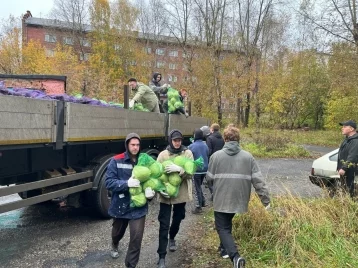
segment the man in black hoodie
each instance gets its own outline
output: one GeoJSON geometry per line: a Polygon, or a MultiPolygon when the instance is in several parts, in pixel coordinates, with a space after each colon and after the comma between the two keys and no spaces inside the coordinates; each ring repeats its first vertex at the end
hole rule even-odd
{"type": "Polygon", "coordinates": [[[156,72],[155,74],[154,72],[152,79],[149,83],[149,86],[154,92],[157,96],[159,101],[160,111],[162,113],[164,113],[163,107],[163,103],[166,101],[167,97],[167,92],[170,85],[168,84],[161,85],[160,82],[162,78],[162,76],[160,73],[156,72]]]}
{"type": "Polygon", "coordinates": [[[223,138],[220,132],[219,133],[220,127],[217,123],[215,123],[211,125],[210,129],[211,133],[206,139],[207,144],[209,149],[209,157],[210,159],[211,155],[217,151],[222,149],[225,143],[223,138]]]}
{"type": "Polygon", "coordinates": [[[357,169],[358,157],[358,135],[356,131],[357,127],[356,122],[349,120],[345,122],[339,123],[342,127],[342,134],[346,136],[345,140],[344,140],[340,146],[338,153],[337,170],[340,176],[344,186],[345,190],[349,190],[350,196],[353,197],[354,195],[354,182],[355,174],[357,169]]]}

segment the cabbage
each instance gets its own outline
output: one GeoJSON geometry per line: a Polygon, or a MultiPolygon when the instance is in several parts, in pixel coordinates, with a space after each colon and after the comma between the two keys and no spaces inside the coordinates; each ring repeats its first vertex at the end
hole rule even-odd
{"type": "Polygon", "coordinates": [[[167,174],[163,173],[161,176],[160,178],[159,176],[159,181],[160,179],[163,183],[168,182],[169,182],[169,178],[167,174]]]}
{"type": "Polygon", "coordinates": [[[137,164],[133,169],[133,176],[137,179],[142,182],[144,182],[148,179],[149,179],[151,172],[149,168],[142,166],[138,166],[137,164]]]}
{"type": "Polygon", "coordinates": [[[171,197],[176,197],[178,195],[179,189],[178,187],[174,186],[169,183],[165,183],[166,190],[167,194],[171,197]]]}
{"type": "Polygon", "coordinates": [[[174,103],[174,108],[178,109],[182,107],[183,107],[183,103],[180,101],[178,101],[174,103]]]}
{"type": "Polygon", "coordinates": [[[159,191],[165,190],[165,186],[163,184],[159,179],[155,178],[150,178],[150,179],[146,181],[143,185],[143,189],[145,189],[149,187],[153,190],[158,192],[159,191]]]}
{"type": "Polygon", "coordinates": [[[169,183],[174,186],[179,186],[181,184],[182,180],[178,173],[174,172],[176,173],[171,173],[169,176],[169,183]]]}
{"type": "Polygon", "coordinates": [[[168,90],[167,96],[169,100],[170,99],[174,97],[175,97],[175,93],[174,90],[168,90]]]}
{"type": "Polygon", "coordinates": [[[147,201],[147,200],[144,193],[139,193],[141,194],[133,195],[131,197],[131,202],[130,206],[133,207],[141,207],[145,205],[147,201]]]}
{"type": "Polygon", "coordinates": [[[173,97],[174,97],[178,98],[179,96],[179,92],[177,90],[173,90],[173,97]]]}
{"type": "Polygon", "coordinates": [[[177,101],[177,99],[173,97],[173,98],[170,99],[170,103],[174,106],[174,105],[177,101]]]}
{"type": "Polygon", "coordinates": [[[149,168],[151,172],[151,177],[157,178],[161,176],[163,173],[163,168],[162,164],[158,162],[153,162],[155,163],[151,164],[149,168]]]}
{"type": "Polygon", "coordinates": [[[184,166],[184,169],[186,173],[192,175],[194,174],[196,170],[196,166],[194,162],[192,161],[187,161],[184,166]]]}
{"type": "Polygon", "coordinates": [[[141,193],[142,191],[142,186],[138,186],[140,187],[130,187],[129,189],[129,193],[132,195],[137,195],[141,193]]]}
{"type": "Polygon", "coordinates": [[[175,164],[181,167],[184,167],[185,163],[189,160],[186,157],[182,156],[176,156],[173,161],[174,163],[175,164]]]}
{"type": "Polygon", "coordinates": [[[170,103],[168,103],[168,112],[171,113],[175,111],[176,110],[174,106],[170,103]]]}
{"type": "Polygon", "coordinates": [[[167,161],[162,162],[162,165],[164,168],[168,165],[170,165],[174,163],[170,160],[165,160],[167,161]]]}

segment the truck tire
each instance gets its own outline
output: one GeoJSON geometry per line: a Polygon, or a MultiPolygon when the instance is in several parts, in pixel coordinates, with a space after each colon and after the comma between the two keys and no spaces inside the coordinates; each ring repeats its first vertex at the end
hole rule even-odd
{"type": "Polygon", "coordinates": [[[142,151],[144,152],[142,153],[147,153],[149,155],[154,159],[156,160],[160,152],[156,149],[146,149],[142,151]]]}
{"type": "Polygon", "coordinates": [[[111,199],[111,192],[106,189],[105,183],[107,167],[110,161],[114,154],[110,154],[93,160],[94,161],[91,162],[95,164],[94,171],[94,184],[95,190],[91,190],[89,198],[92,205],[95,209],[98,215],[102,218],[111,218],[108,214],[108,210],[110,205],[111,199]]]}

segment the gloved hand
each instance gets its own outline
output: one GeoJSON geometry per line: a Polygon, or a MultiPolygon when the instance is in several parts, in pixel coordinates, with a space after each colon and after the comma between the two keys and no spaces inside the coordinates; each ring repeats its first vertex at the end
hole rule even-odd
{"type": "Polygon", "coordinates": [[[158,192],[160,193],[162,197],[169,199],[170,197],[166,192],[162,191],[158,192]]]}
{"type": "Polygon", "coordinates": [[[129,178],[127,182],[128,186],[129,187],[133,188],[134,187],[139,187],[140,185],[140,181],[132,176],[132,177],[129,178]]]}
{"type": "Polygon", "coordinates": [[[188,118],[189,116],[189,115],[186,111],[185,113],[185,117],[188,118]]]}
{"type": "Polygon", "coordinates": [[[167,89],[168,88],[168,84],[163,84],[162,87],[163,88],[167,89]]]}
{"type": "Polygon", "coordinates": [[[152,199],[154,197],[155,193],[156,192],[151,189],[153,188],[147,187],[145,190],[145,197],[148,199],[152,199]]]}
{"type": "Polygon", "coordinates": [[[167,84],[167,88],[171,88],[171,85],[169,84],[167,84]]]}
{"type": "Polygon", "coordinates": [[[179,166],[174,164],[169,164],[171,165],[167,165],[165,168],[165,172],[168,173],[178,172],[180,176],[181,175],[184,173],[184,169],[183,168],[179,166]]]}
{"type": "Polygon", "coordinates": [[[268,204],[265,208],[265,210],[270,210],[271,206],[270,208],[270,204],[268,204]]]}
{"type": "Polygon", "coordinates": [[[134,100],[130,100],[129,103],[129,108],[133,108],[135,101],[134,100]]]}

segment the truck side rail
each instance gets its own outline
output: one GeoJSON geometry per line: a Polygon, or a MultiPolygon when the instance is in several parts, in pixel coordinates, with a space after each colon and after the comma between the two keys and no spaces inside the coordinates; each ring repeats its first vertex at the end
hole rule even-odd
{"type": "Polygon", "coordinates": [[[64,183],[77,181],[81,179],[88,179],[78,185],[55,191],[24,199],[24,200],[15,201],[7,203],[0,205],[0,213],[6,212],[27,206],[42,202],[66,195],[71,194],[92,188],[93,183],[90,178],[94,175],[92,169],[91,171],[87,171],[70,175],[63,176],[22,184],[0,188],[0,197],[22,192],[28,191],[45,187],[57,185],[64,183]]]}

